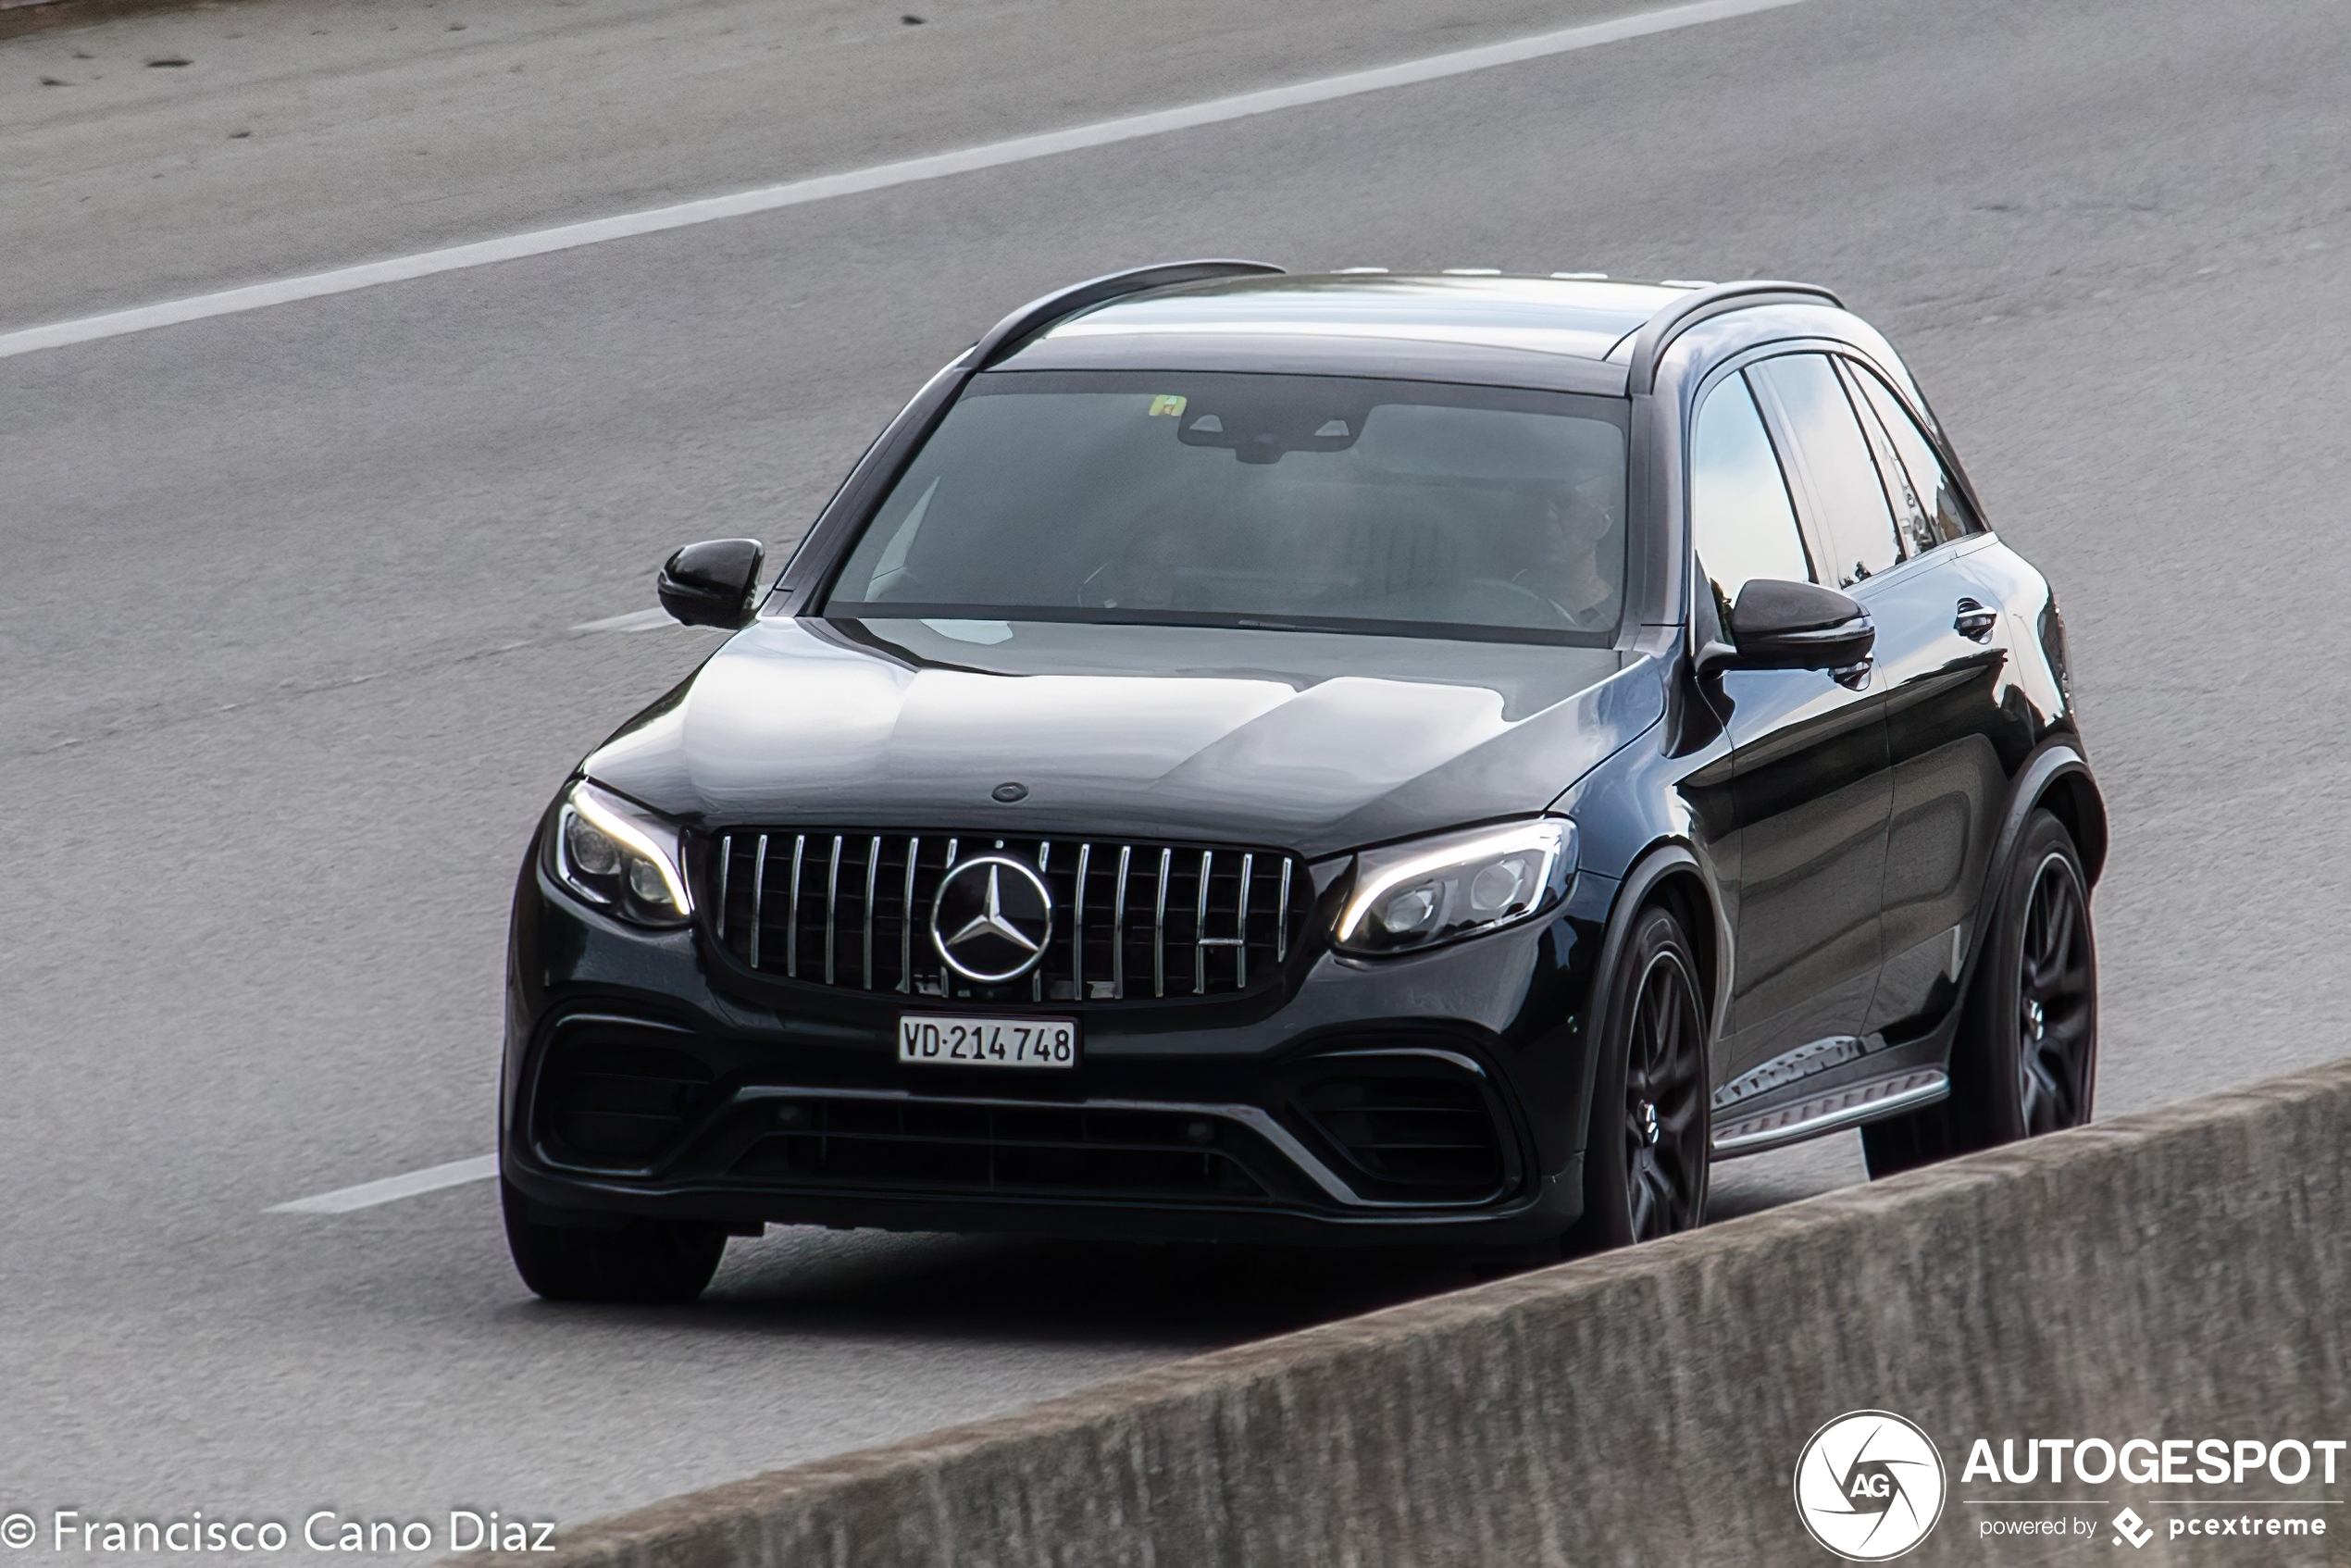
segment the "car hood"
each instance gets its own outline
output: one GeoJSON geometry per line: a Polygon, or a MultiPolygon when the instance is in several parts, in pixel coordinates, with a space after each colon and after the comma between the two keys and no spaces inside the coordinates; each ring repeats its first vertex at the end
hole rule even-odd
{"type": "Polygon", "coordinates": [[[1612,650],[1274,630],[966,621],[822,621],[776,617],[754,623],[586,760],[589,776],[689,825],[901,828],[1208,840],[1287,848],[1312,857],[1449,826],[1543,810],[1576,778],[1661,716],[1663,694],[1655,660],[1612,650]],[[1026,793],[1005,804],[993,792],[1015,783],[1026,793]]]}

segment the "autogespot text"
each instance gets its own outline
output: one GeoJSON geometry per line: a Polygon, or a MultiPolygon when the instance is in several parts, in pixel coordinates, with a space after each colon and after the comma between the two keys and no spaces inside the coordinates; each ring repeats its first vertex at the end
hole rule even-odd
{"type": "MultiPolygon", "coordinates": [[[[2171,1438],[2001,1438],[1996,1454],[1992,1439],[1975,1438],[1961,1474],[1961,1484],[2041,1485],[2071,1491],[2118,1480],[2128,1485],[2183,1490],[2190,1487],[2273,1488],[2333,1484],[2349,1442],[2338,1439],[2171,1438]]],[[[2061,1536],[2140,1549],[2156,1538],[2323,1537],[2330,1533],[2330,1519],[2313,1512],[2283,1512],[2332,1506],[2332,1500],[2194,1496],[2153,1500],[2141,1505],[2160,1510],[2164,1516],[2151,1523],[2128,1506],[2109,1520],[2068,1513],[2040,1518],[1988,1517],[1976,1521],[1979,1538],[2061,1536]]],[[[2024,1499],[1976,1500],[1978,1506],[2034,1502],[2024,1499]]],[[[2050,1500],[2058,1506],[2089,1500],[2071,1497],[2050,1500]]]]}
{"type": "Polygon", "coordinates": [[[2186,1486],[2191,1484],[2243,1486],[2258,1477],[2289,1487],[2310,1481],[2314,1464],[2321,1468],[2320,1483],[2335,1483],[2338,1460],[2351,1441],[2284,1439],[2271,1444],[2257,1439],[2129,1439],[2119,1443],[2095,1438],[2003,1438],[1996,1463],[1991,1439],[1976,1438],[1962,1474],[1962,1485],[1978,1480],[2016,1484],[2078,1482],[2098,1486],[2117,1477],[2136,1485],[2186,1486]]]}

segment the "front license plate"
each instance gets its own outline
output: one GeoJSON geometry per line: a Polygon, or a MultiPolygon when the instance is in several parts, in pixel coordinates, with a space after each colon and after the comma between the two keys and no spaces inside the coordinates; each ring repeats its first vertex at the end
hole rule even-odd
{"type": "Polygon", "coordinates": [[[1011,1018],[962,1018],[933,1015],[902,1015],[899,1032],[899,1061],[909,1064],[996,1067],[1073,1068],[1077,1064],[1076,1026],[1069,1020],[1011,1018]]]}

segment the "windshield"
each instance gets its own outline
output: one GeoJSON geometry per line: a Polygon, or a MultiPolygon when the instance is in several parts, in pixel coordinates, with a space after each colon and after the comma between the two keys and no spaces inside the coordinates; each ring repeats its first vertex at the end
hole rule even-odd
{"type": "Polygon", "coordinates": [[[977,377],[889,493],[841,569],[823,613],[830,616],[1127,622],[1314,628],[1606,644],[1618,628],[1624,564],[1625,406],[1618,400],[1478,387],[1284,375],[1007,372],[977,377]]]}

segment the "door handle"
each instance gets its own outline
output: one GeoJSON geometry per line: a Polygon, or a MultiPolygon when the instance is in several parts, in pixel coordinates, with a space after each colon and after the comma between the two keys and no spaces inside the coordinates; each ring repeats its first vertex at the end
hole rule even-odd
{"type": "Polygon", "coordinates": [[[1958,601],[1953,627],[1960,635],[1980,642],[1988,641],[1997,624],[1997,611],[1987,608],[1975,599],[1963,597],[1958,601]]]}

